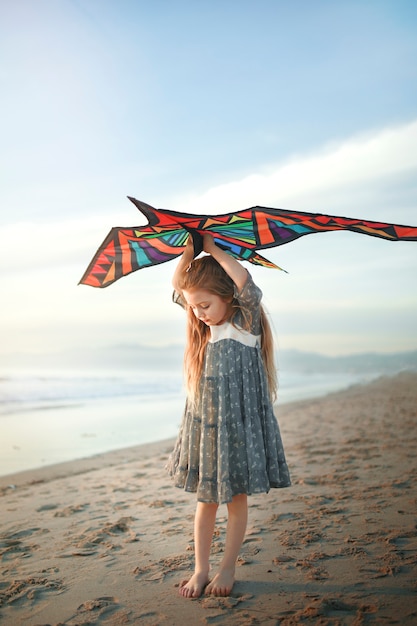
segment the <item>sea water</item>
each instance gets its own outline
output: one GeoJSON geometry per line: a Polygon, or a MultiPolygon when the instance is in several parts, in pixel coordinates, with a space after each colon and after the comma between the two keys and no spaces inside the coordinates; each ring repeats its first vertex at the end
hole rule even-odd
{"type": "MultiPolygon", "coordinates": [[[[181,374],[167,371],[149,372],[138,371],[96,372],[64,371],[8,371],[0,375],[0,476],[20,471],[91,456],[108,451],[175,437],[181,420],[185,397],[181,374]]],[[[348,373],[344,374],[280,372],[278,404],[321,396],[364,381],[364,377],[348,373]]]]}

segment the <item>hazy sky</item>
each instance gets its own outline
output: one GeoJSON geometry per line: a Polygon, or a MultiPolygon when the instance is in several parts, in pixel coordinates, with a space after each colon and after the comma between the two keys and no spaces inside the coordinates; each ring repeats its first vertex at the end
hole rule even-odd
{"type": "MultiPolygon", "coordinates": [[[[76,349],[80,353],[114,344],[182,343],[184,325],[183,312],[170,303],[173,263],[140,271],[103,290],[76,285],[94,252],[112,226],[137,226],[145,222],[125,196],[131,195],[157,207],[201,213],[218,213],[242,209],[257,204],[417,225],[417,3],[413,0],[209,0],[0,0],[0,65],[1,87],[0,193],[1,363],[15,362],[16,356],[76,349]]],[[[351,233],[329,233],[308,236],[288,245],[266,251],[265,255],[290,273],[249,267],[265,296],[281,348],[295,348],[333,354],[417,349],[417,243],[395,243],[351,233]]]]}

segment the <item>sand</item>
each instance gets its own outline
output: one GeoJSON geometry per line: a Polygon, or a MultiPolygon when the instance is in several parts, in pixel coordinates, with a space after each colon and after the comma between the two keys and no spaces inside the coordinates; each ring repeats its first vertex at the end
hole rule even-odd
{"type": "MultiPolygon", "coordinates": [[[[196,497],[173,487],[164,469],[173,442],[166,441],[37,470],[0,478],[1,530],[0,624],[16,626],[107,624],[173,625],[224,624],[228,626],[316,624],[320,625],[417,624],[417,428],[417,373],[404,373],[321,398],[282,406],[279,410],[280,424],[294,486],[250,498],[249,529],[239,558],[236,584],[229,598],[204,597],[191,600],[180,597],[177,586],[193,567],[193,518],[196,497]]],[[[213,567],[220,559],[224,543],[226,507],[220,507],[213,549],[213,567]]]]}

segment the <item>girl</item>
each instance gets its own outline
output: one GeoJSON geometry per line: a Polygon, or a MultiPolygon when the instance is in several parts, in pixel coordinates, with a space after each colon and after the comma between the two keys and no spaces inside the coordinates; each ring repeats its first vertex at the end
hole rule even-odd
{"type": "Polygon", "coordinates": [[[236,561],[246,532],[247,516],[247,495],[291,485],[277,421],[273,413],[272,402],[276,389],[272,334],[260,301],[263,294],[240,263],[216,245],[211,235],[204,235],[204,251],[209,254],[193,261],[193,246],[191,235],[173,277],[174,299],[187,310],[188,316],[185,368],[188,395],[181,428],[167,467],[177,486],[198,494],[194,526],[195,554],[195,570],[191,578],[180,585],[180,595],[194,599],[204,593],[219,596],[229,595],[233,587],[236,561]],[[227,503],[228,517],[224,555],[217,574],[209,581],[209,557],[219,503],[227,503]]]}

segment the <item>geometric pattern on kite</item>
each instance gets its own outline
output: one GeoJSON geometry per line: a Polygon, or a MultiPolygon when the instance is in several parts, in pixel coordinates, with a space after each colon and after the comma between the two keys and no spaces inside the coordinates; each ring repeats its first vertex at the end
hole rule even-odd
{"type": "Polygon", "coordinates": [[[120,278],[140,269],[170,261],[183,253],[190,232],[193,238],[195,257],[202,251],[202,237],[205,232],[210,232],[216,244],[236,258],[266,267],[281,269],[256,251],[286,244],[308,234],[345,230],[390,240],[417,241],[417,227],[408,226],[321,214],[262,207],[258,206],[222,215],[196,215],[154,208],[145,203],[128,197],[148,220],[147,225],[127,228],[119,227],[112,228],[92,259],[79,283],[95,287],[106,287],[120,278]]]}

